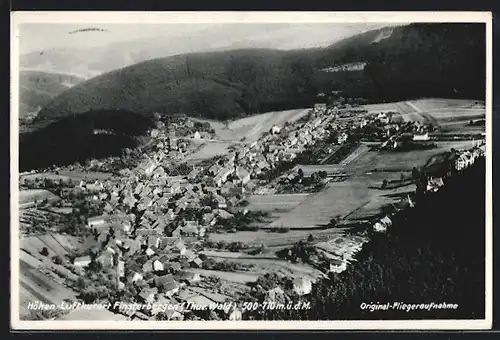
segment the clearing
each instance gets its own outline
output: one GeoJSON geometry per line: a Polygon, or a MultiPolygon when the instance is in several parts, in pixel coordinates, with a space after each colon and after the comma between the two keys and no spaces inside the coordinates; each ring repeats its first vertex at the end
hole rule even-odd
{"type": "Polygon", "coordinates": [[[19,190],[19,200],[20,208],[23,208],[35,203],[36,200],[40,202],[45,199],[49,200],[49,201],[53,200],[58,199],[58,196],[47,190],[43,189],[30,189],[26,190],[19,190]]]}

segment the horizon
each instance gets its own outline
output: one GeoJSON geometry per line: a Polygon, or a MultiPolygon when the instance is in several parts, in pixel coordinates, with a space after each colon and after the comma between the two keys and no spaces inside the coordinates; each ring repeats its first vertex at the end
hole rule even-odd
{"type": "Polygon", "coordinates": [[[218,24],[115,24],[88,24],[38,23],[20,25],[19,34],[19,52],[21,56],[52,50],[60,51],[69,50],[89,50],[97,48],[105,48],[115,44],[139,44],[148,40],[161,39],[188,39],[188,45],[192,52],[203,52],[195,44],[189,45],[189,39],[196,39],[205,34],[206,42],[213,48],[231,47],[232,44],[251,42],[256,45],[251,48],[264,48],[271,47],[282,50],[320,47],[327,46],[346,38],[368,31],[385,27],[399,25],[394,23],[312,23],[308,24],[300,23],[260,23],[254,24],[242,23],[234,24],[230,23],[218,24]]]}

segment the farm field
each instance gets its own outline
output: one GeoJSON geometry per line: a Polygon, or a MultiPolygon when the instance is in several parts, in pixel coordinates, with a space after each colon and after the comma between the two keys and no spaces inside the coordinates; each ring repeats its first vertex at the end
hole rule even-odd
{"type": "Polygon", "coordinates": [[[46,258],[50,259],[52,256],[57,255],[63,258],[67,255],[76,253],[83,251],[96,245],[98,243],[91,237],[87,237],[82,240],[82,242],[79,242],[79,238],[68,235],[46,233],[46,234],[24,237],[20,238],[20,249],[23,249],[35,256],[40,253],[43,247],[47,247],[49,254],[46,258]]]}
{"type": "Polygon", "coordinates": [[[342,219],[364,206],[373,201],[378,202],[380,206],[388,202],[398,201],[398,198],[387,198],[389,194],[394,195],[407,191],[409,187],[390,189],[382,191],[372,187],[380,185],[379,179],[374,180],[370,175],[366,175],[348,179],[342,182],[329,183],[326,189],[313,196],[310,197],[286,215],[264,227],[267,228],[279,227],[292,228],[311,228],[328,225],[332,219],[338,217],[342,219]]]}
{"type": "Polygon", "coordinates": [[[199,149],[185,158],[186,161],[190,161],[199,160],[209,159],[219,155],[224,155],[229,153],[228,147],[233,144],[225,142],[205,142],[199,149]]]}
{"type": "Polygon", "coordinates": [[[218,277],[222,280],[229,281],[237,283],[241,283],[254,282],[259,278],[259,274],[255,273],[237,272],[227,272],[211,270],[197,269],[192,269],[192,272],[198,273],[202,276],[208,277],[210,276],[214,276],[218,277]]]}
{"type": "Polygon", "coordinates": [[[306,276],[315,279],[322,276],[322,272],[306,264],[294,264],[284,260],[278,259],[256,258],[252,259],[248,258],[235,258],[225,259],[219,258],[220,261],[226,261],[234,263],[238,263],[255,266],[251,270],[252,273],[263,275],[266,273],[277,273],[286,276],[293,277],[306,276]]]}
{"type": "Polygon", "coordinates": [[[474,107],[479,107],[484,106],[484,102],[478,102],[474,100],[462,99],[456,99],[434,98],[428,98],[430,99],[413,100],[410,102],[419,108],[419,109],[424,111],[442,108],[453,108],[474,107]]]}
{"type": "Polygon", "coordinates": [[[278,233],[265,230],[251,231],[239,231],[235,233],[226,233],[222,234],[214,233],[210,233],[209,238],[212,241],[217,242],[221,241],[228,242],[238,242],[256,244],[263,244],[269,247],[273,247],[294,244],[301,240],[306,240],[311,233],[316,239],[330,238],[329,237],[343,233],[344,229],[342,228],[333,228],[335,229],[319,230],[291,230],[286,233],[278,233]]]}
{"type": "Polygon", "coordinates": [[[363,173],[369,171],[411,171],[413,167],[420,167],[424,165],[431,156],[448,151],[450,151],[452,147],[458,150],[473,147],[473,141],[442,141],[435,143],[439,146],[435,149],[423,150],[418,150],[407,152],[387,152],[381,153],[374,151],[370,151],[347,166],[343,169],[349,173],[354,172],[359,172],[363,173]]]}
{"type": "Polygon", "coordinates": [[[32,203],[36,200],[37,201],[41,201],[45,199],[52,200],[57,198],[57,196],[51,192],[47,190],[41,189],[30,189],[26,190],[20,190],[19,193],[19,204],[22,205],[32,203]]]}
{"type": "Polygon", "coordinates": [[[291,209],[295,207],[302,202],[307,198],[309,194],[277,194],[273,195],[253,195],[246,199],[250,203],[244,208],[249,210],[272,211],[279,209],[291,209]]]}
{"type": "Polygon", "coordinates": [[[61,170],[60,172],[59,170],[59,175],[64,176],[76,181],[83,180],[89,181],[93,181],[97,180],[101,181],[110,179],[113,175],[114,174],[102,172],[93,172],[71,171],[65,171],[61,170]]]}
{"type": "Polygon", "coordinates": [[[332,164],[312,165],[308,165],[302,164],[294,167],[289,173],[296,172],[300,169],[304,172],[304,176],[307,177],[311,176],[312,174],[313,173],[321,171],[326,171],[328,176],[337,175],[343,170],[343,166],[339,164],[332,164]]]}
{"type": "Polygon", "coordinates": [[[36,180],[37,178],[42,179],[46,178],[55,181],[61,180],[66,181],[70,179],[76,181],[85,180],[90,181],[101,180],[107,180],[113,176],[111,173],[97,172],[69,171],[71,170],[60,170],[57,174],[52,172],[47,172],[28,174],[20,174],[20,181],[22,184],[23,180],[36,180]]]}
{"type": "MultiPolygon", "coordinates": [[[[459,122],[467,122],[472,119],[480,119],[485,117],[485,112],[484,103],[477,102],[472,100],[444,99],[423,99],[404,102],[400,102],[364,105],[364,108],[370,113],[374,113],[382,111],[394,111],[399,113],[393,117],[396,120],[402,119],[405,121],[417,121],[423,123],[428,123],[448,130],[447,124],[459,122]]],[[[458,130],[464,128],[468,130],[465,124],[462,126],[454,126],[454,130],[458,130]]]]}
{"type": "Polygon", "coordinates": [[[69,289],[58,283],[41,273],[35,268],[28,263],[21,260],[20,263],[20,314],[25,316],[29,315],[29,311],[27,309],[27,304],[30,302],[39,301],[45,303],[59,304],[65,299],[76,299],[75,293],[69,289]]]}

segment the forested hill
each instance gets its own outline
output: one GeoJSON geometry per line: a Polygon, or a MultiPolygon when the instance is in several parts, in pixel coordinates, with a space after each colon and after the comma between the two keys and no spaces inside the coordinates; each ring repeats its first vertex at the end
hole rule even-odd
{"type": "Polygon", "coordinates": [[[314,103],[317,93],[341,90],[348,96],[364,97],[371,101],[397,100],[427,96],[483,99],[485,91],[485,24],[412,24],[406,26],[386,28],[361,34],[341,41],[329,47],[289,51],[265,49],[251,49],[181,55],[147,61],[104,74],[77,85],[56,97],[39,112],[38,121],[52,121],[71,114],[110,109],[148,115],[154,112],[180,113],[224,120],[259,112],[305,107],[314,103]],[[360,71],[334,72],[320,71],[326,68],[352,62],[367,62],[365,69],[360,71]]]}

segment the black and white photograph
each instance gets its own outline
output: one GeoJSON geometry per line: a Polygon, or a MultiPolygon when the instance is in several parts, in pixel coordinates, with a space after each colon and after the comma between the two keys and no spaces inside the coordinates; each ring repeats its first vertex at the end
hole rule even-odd
{"type": "Polygon", "coordinates": [[[491,325],[492,292],[491,29],[491,12],[133,12],[14,12],[12,16],[11,113],[11,316],[13,329],[490,329],[491,325]]]}

